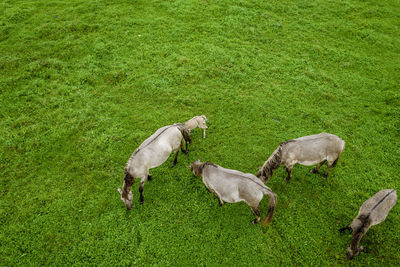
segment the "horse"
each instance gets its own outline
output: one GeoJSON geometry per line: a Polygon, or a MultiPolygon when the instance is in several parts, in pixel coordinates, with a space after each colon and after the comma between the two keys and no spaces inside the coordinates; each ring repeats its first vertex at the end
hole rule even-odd
{"type": "Polygon", "coordinates": [[[186,155],[187,151],[183,149],[182,142],[182,138],[185,140],[186,144],[191,141],[189,131],[181,124],[175,124],[160,128],[152,135],[148,138],[133,152],[126,165],[124,172],[124,179],[122,189],[118,188],[117,189],[121,196],[121,199],[129,211],[132,207],[132,203],[133,195],[131,189],[134,182],[134,178],[140,178],[141,181],[139,189],[140,197],[140,202],[142,205],[144,201],[143,194],[143,188],[146,181],[151,179],[149,172],[150,169],[157,167],[164,163],[168,158],[172,151],[174,152],[175,156],[171,167],[176,166],[179,149],[180,148],[186,155]]]}
{"type": "Polygon", "coordinates": [[[345,141],[335,135],[327,133],[321,133],[319,134],[311,135],[289,140],[282,142],[263,165],[256,174],[265,184],[273,174],[273,170],[278,169],[281,165],[285,165],[285,168],[288,174],[286,181],[290,180],[293,167],[296,163],[307,166],[318,164],[318,166],[309,171],[316,174],[325,162],[329,162],[324,175],[325,180],[327,178],[329,169],[336,166],[339,158],[345,147],[345,141]]]}
{"type": "Polygon", "coordinates": [[[264,185],[257,177],[252,174],[224,168],[208,161],[203,163],[199,159],[190,165],[191,170],[195,176],[201,176],[204,184],[209,191],[215,194],[219,201],[220,206],[224,204],[224,202],[233,203],[243,201],[248,205],[255,216],[255,218],[252,222],[254,225],[260,221],[260,203],[264,195],[269,195],[269,208],[267,214],[260,224],[268,225],[271,221],[276,204],[276,194],[272,192],[270,188],[264,185]]]}
{"type": "Polygon", "coordinates": [[[349,226],[340,229],[339,232],[342,233],[346,230],[353,230],[352,238],[350,246],[347,249],[347,258],[350,260],[357,256],[360,252],[364,250],[364,246],[358,247],[361,239],[364,236],[371,226],[379,224],[385,220],[389,212],[393,207],[396,204],[397,198],[396,190],[392,189],[384,189],[375,194],[375,195],[363,203],[356,218],[352,222],[349,226]]]}
{"type": "Polygon", "coordinates": [[[205,115],[200,115],[202,116],[196,116],[189,120],[184,123],[185,129],[186,127],[189,131],[189,134],[191,130],[198,127],[203,129],[203,138],[207,137],[206,136],[206,129],[208,128],[206,125],[206,123],[207,119],[205,115]]]}

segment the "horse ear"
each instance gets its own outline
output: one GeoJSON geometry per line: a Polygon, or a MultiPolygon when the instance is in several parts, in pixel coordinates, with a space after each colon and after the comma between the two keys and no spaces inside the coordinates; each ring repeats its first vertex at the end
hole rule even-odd
{"type": "Polygon", "coordinates": [[[121,194],[122,194],[122,190],[119,188],[117,188],[117,191],[121,194]]]}
{"type": "Polygon", "coordinates": [[[197,162],[200,162],[200,158],[198,158],[197,162]]]}
{"type": "Polygon", "coordinates": [[[260,165],[259,164],[258,169],[261,170],[262,166],[260,165]]]}

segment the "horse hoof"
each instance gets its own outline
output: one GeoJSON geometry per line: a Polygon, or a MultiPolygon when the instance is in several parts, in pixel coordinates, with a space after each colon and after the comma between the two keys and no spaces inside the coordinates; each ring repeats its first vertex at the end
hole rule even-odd
{"type": "Polygon", "coordinates": [[[311,169],[310,172],[312,173],[316,173],[319,172],[315,169],[311,169]]]}
{"type": "Polygon", "coordinates": [[[258,223],[257,219],[255,219],[250,222],[254,225],[256,225],[258,223]]]}

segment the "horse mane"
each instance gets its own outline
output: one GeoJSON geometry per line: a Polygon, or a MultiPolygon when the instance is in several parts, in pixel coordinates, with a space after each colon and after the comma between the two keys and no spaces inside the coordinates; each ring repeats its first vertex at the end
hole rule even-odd
{"type": "Polygon", "coordinates": [[[208,166],[212,166],[216,168],[218,167],[217,165],[211,162],[205,162],[201,164],[196,164],[193,166],[192,164],[193,168],[194,172],[195,170],[195,175],[198,176],[202,174],[204,167],[208,166]]]}
{"type": "Polygon", "coordinates": [[[211,162],[205,162],[201,165],[200,169],[201,167],[201,171],[205,166],[212,166],[216,168],[219,167],[217,165],[211,162]]]}
{"type": "Polygon", "coordinates": [[[124,198],[128,198],[128,191],[127,189],[132,186],[134,182],[134,178],[129,172],[127,169],[128,168],[125,168],[124,173],[124,182],[122,194],[124,198]]]}
{"type": "Polygon", "coordinates": [[[267,169],[271,171],[275,169],[279,168],[281,161],[281,155],[282,151],[280,146],[278,149],[272,156],[268,161],[264,168],[265,169],[267,169]]]}
{"type": "Polygon", "coordinates": [[[362,215],[361,215],[357,218],[359,221],[360,222],[354,230],[353,228],[353,233],[351,242],[350,247],[354,252],[357,251],[359,243],[361,239],[368,230],[370,226],[371,222],[370,216],[365,214],[364,214],[362,215]]]}
{"type": "Polygon", "coordinates": [[[282,154],[282,148],[287,144],[293,142],[295,142],[295,140],[291,139],[280,143],[278,147],[270,157],[264,166],[264,171],[272,174],[272,171],[275,169],[279,168],[280,164],[281,166],[282,154]]]}
{"type": "Polygon", "coordinates": [[[292,139],[288,139],[290,140],[287,140],[283,142],[280,143],[279,147],[281,147],[287,144],[292,142],[296,142],[296,140],[292,139]]]}
{"type": "Polygon", "coordinates": [[[202,174],[204,167],[209,166],[211,166],[216,168],[219,167],[215,164],[211,162],[206,162],[202,163],[199,167],[200,174],[201,172],[202,174]]]}

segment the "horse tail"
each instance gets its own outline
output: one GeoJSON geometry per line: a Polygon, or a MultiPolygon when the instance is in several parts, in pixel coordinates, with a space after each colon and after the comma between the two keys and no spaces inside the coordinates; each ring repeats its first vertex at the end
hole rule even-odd
{"type": "Polygon", "coordinates": [[[345,147],[345,141],[341,139],[340,138],[341,143],[340,144],[340,152],[339,152],[337,157],[334,162],[333,161],[332,167],[335,167],[337,165],[339,158],[345,147]]]}
{"type": "Polygon", "coordinates": [[[345,141],[341,139],[341,152],[343,152],[345,147],[346,142],[345,141]]]}
{"type": "Polygon", "coordinates": [[[185,142],[190,144],[191,142],[191,138],[190,133],[188,129],[186,127],[182,126],[183,127],[179,127],[179,129],[185,141],[185,142]]]}
{"type": "Polygon", "coordinates": [[[263,193],[266,194],[269,196],[269,207],[267,213],[265,217],[261,222],[261,224],[266,225],[268,225],[272,219],[275,207],[276,207],[276,194],[269,190],[267,190],[263,193]]]}

